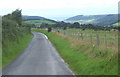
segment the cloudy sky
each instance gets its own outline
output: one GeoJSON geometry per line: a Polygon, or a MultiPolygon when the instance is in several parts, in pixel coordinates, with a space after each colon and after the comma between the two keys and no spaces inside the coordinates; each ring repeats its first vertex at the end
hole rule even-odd
{"type": "Polygon", "coordinates": [[[13,11],[16,9],[22,9],[22,14],[25,15],[41,16],[44,17],[57,20],[63,20],[70,17],[77,15],[89,15],[106,14],[117,14],[118,12],[118,1],[120,0],[3,0],[0,5],[0,15],[4,15],[13,11]]]}

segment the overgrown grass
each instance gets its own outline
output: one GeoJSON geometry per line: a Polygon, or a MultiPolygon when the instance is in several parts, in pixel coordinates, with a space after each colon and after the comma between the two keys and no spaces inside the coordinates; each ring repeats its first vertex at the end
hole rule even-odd
{"type": "Polygon", "coordinates": [[[56,48],[60,54],[63,59],[67,62],[69,66],[76,75],[117,75],[118,73],[118,67],[117,52],[114,52],[110,50],[106,50],[102,49],[86,44],[83,42],[78,42],[78,40],[77,39],[73,39],[65,35],[58,33],[49,33],[46,31],[38,30],[34,30],[32,31],[41,32],[47,35],[49,39],[56,48]]]}
{"type": "Polygon", "coordinates": [[[5,45],[4,46],[6,47],[3,47],[2,58],[2,67],[3,67],[8,64],[18,56],[26,47],[30,41],[33,35],[32,34],[29,34],[25,35],[23,37],[19,37],[20,40],[18,41],[12,41],[5,39],[3,39],[7,41],[5,41],[5,45]]]}
{"type": "Polygon", "coordinates": [[[80,41],[84,41],[90,44],[92,44],[98,46],[98,41],[99,43],[99,47],[104,48],[106,48],[114,50],[118,50],[118,31],[105,31],[101,30],[101,31],[87,30],[75,29],[71,28],[73,29],[69,29],[65,30],[59,29],[60,33],[64,33],[69,36],[75,38],[79,39],[80,41]],[[99,37],[97,37],[98,34],[99,37]]]}

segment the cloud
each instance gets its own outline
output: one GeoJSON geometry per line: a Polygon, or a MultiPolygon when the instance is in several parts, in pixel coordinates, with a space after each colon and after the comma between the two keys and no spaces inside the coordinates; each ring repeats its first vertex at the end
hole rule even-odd
{"type": "Polygon", "coordinates": [[[23,15],[34,15],[46,17],[55,19],[59,18],[63,17],[61,18],[70,17],[76,15],[82,15],[80,14],[86,15],[103,14],[117,13],[118,7],[118,1],[120,0],[3,0],[0,5],[0,14],[3,15],[10,13],[16,9],[22,9],[22,10],[23,15]]]}
{"type": "Polygon", "coordinates": [[[0,5],[0,8],[16,8],[27,9],[31,9],[29,8],[33,9],[37,8],[42,9],[46,9],[61,8],[95,8],[93,7],[103,8],[112,6],[116,5],[116,7],[119,0],[3,0],[0,5]]]}

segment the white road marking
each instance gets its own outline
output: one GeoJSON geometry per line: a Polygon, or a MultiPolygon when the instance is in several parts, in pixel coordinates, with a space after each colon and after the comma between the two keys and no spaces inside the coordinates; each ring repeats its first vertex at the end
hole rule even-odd
{"type": "Polygon", "coordinates": [[[42,35],[44,35],[47,40],[49,38],[44,34],[42,35]]]}
{"type": "Polygon", "coordinates": [[[42,34],[47,40],[48,38],[45,34],[41,33],[38,34],[42,34]]]}

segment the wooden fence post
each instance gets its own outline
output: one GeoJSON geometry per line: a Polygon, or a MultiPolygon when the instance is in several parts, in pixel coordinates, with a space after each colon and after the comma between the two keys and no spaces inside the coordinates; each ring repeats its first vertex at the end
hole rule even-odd
{"type": "Polygon", "coordinates": [[[81,33],[81,35],[82,41],[84,38],[83,37],[83,33],[81,33]]]}
{"type": "Polygon", "coordinates": [[[119,40],[118,38],[118,34],[115,34],[115,46],[117,44],[118,46],[118,41],[119,43],[118,39],[119,40]]]}
{"type": "Polygon", "coordinates": [[[65,29],[64,31],[63,29],[64,35],[66,35],[65,29]]]}
{"type": "Polygon", "coordinates": [[[90,35],[91,44],[93,44],[92,39],[92,32],[90,35]]]}
{"type": "Polygon", "coordinates": [[[99,34],[98,33],[96,34],[97,40],[97,45],[99,48],[100,43],[99,34]]]}
{"type": "Polygon", "coordinates": [[[80,37],[80,33],[78,31],[78,41],[80,37]]]}
{"type": "Polygon", "coordinates": [[[107,34],[105,32],[105,46],[107,49],[107,34]]]}

